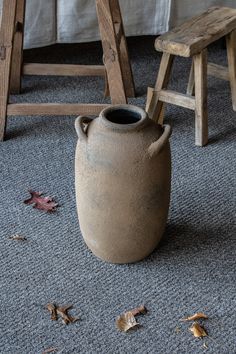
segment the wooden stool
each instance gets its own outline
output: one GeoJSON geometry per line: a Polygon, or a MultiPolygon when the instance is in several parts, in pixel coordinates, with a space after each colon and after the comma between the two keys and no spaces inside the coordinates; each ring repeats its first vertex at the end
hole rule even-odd
{"type": "Polygon", "coordinates": [[[106,93],[110,93],[112,104],[123,104],[127,103],[127,97],[135,97],[135,92],[133,78],[128,53],[126,41],[120,9],[118,0],[96,0],[96,5],[99,24],[104,55],[104,65],[74,65],[22,63],[23,59],[23,40],[24,32],[25,0],[3,0],[2,20],[0,34],[0,140],[3,140],[6,126],[6,115],[77,115],[81,114],[90,115],[98,115],[103,108],[109,105],[101,104],[69,104],[47,103],[40,104],[36,103],[31,104],[27,103],[15,104],[9,103],[9,92],[15,94],[20,93],[22,75],[49,75],[82,76],[103,76],[107,81],[107,86],[106,93]]]}
{"type": "Polygon", "coordinates": [[[208,141],[208,123],[207,100],[207,74],[223,79],[230,81],[231,87],[233,105],[233,109],[236,110],[236,15],[236,9],[221,7],[212,7],[202,14],[191,19],[180,26],[157,38],[155,44],[156,50],[163,52],[162,58],[156,84],[154,89],[149,88],[146,109],[150,117],[163,124],[164,102],[173,104],[190,109],[195,111],[195,143],[199,146],[204,146],[208,141]],[[167,89],[174,57],[176,55],[187,57],[193,57],[193,61],[186,95],[167,89]],[[207,46],[226,35],[227,44],[228,64],[228,69],[212,63],[207,64],[207,46]],[[195,97],[193,97],[194,89],[195,87],[195,97]]]}

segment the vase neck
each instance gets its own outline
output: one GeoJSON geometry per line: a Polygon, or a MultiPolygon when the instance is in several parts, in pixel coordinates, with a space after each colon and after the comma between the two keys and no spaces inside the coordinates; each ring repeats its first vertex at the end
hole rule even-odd
{"type": "Polygon", "coordinates": [[[130,105],[116,105],[107,108],[102,111],[100,115],[101,122],[108,128],[115,130],[123,131],[125,132],[134,130],[138,130],[142,127],[148,123],[149,119],[147,113],[142,109],[138,107],[130,105]]]}

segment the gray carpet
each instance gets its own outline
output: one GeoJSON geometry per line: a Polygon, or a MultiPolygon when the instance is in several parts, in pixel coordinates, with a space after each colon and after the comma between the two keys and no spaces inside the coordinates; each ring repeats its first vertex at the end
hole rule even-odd
{"type": "MultiPolygon", "coordinates": [[[[81,236],[76,212],[74,184],[74,157],[76,142],[74,127],[74,117],[9,117],[6,141],[0,145],[0,212],[1,217],[0,240],[1,264],[0,287],[1,310],[0,321],[0,354],[41,354],[46,348],[57,347],[58,353],[69,354],[76,353],[106,354],[131,353],[146,354],[199,353],[230,354],[236,353],[236,328],[235,199],[235,114],[232,109],[229,86],[227,82],[209,78],[209,146],[202,148],[194,147],[194,115],[192,111],[171,106],[167,108],[166,119],[173,127],[172,141],[173,175],[171,209],[165,235],[158,249],[144,261],[131,265],[111,265],[96,259],[86,247],[81,236]],[[30,188],[55,196],[61,206],[55,214],[46,214],[23,204],[30,188]],[[115,327],[115,319],[120,313],[144,303],[149,311],[147,315],[139,318],[140,328],[129,333],[119,333],[115,327]],[[65,327],[60,321],[53,322],[44,307],[49,302],[75,305],[71,314],[80,316],[80,321],[65,327]],[[194,339],[188,329],[189,325],[178,320],[199,311],[203,311],[210,316],[204,325],[210,336],[205,341],[194,339]],[[27,242],[9,241],[9,236],[18,233],[28,238],[27,242]],[[205,342],[209,349],[202,347],[205,342]]],[[[103,102],[103,81],[99,78],[42,78],[26,77],[23,82],[23,95],[10,98],[14,102],[27,101],[48,102],[53,101],[66,102],[103,102]]],[[[129,39],[129,44],[138,96],[130,102],[143,106],[147,86],[153,85],[161,57],[153,49],[153,37],[129,39]]],[[[101,63],[101,49],[99,43],[78,45],[65,45],[27,51],[25,57],[27,61],[85,63],[101,63]]],[[[187,59],[177,58],[175,65],[171,86],[184,91],[190,63],[187,59]]],[[[210,58],[219,63],[225,63],[226,52],[220,44],[211,48],[210,58]]]]}

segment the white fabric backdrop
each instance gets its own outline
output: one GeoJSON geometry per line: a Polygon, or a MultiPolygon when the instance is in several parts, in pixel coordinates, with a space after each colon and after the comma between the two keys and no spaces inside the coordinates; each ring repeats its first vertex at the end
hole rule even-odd
{"type": "Polygon", "coordinates": [[[194,0],[196,1],[190,0],[172,0],[171,3],[171,7],[170,26],[173,27],[180,24],[185,20],[195,15],[200,13],[208,8],[208,7],[213,6],[225,6],[229,7],[236,8],[236,0],[194,0]]]}
{"type": "MultiPolygon", "coordinates": [[[[93,41],[99,39],[98,25],[96,15],[95,0],[26,0],[26,17],[25,40],[25,48],[30,48],[44,46],[56,43],[64,43],[93,41]]],[[[196,1],[190,0],[120,0],[121,7],[127,36],[134,35],[138,35],[151,34],[155,35],[160,34],[166,31],[171,27],[175,26],[182,22],[186,19],[202,11],[210,6],[219,5],[236,7],[236,0],[200,0],[196,1]]],[[[4,0],[0,0],[1,5],[4,0]]]]}

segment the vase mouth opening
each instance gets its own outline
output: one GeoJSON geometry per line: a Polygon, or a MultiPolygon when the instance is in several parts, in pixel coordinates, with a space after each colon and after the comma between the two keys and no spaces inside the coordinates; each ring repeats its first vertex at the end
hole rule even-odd
{"type": "Polygon", "coordinates": [[[129,130],[133,128],[139,127],[141,125],[147,120],[147,113],[142,109],[138,107],[130,105],[119,105],[115,106],[109,107],[102,111],[100,116],[101,116],[103,123],[114,128],[129,130]]]}

